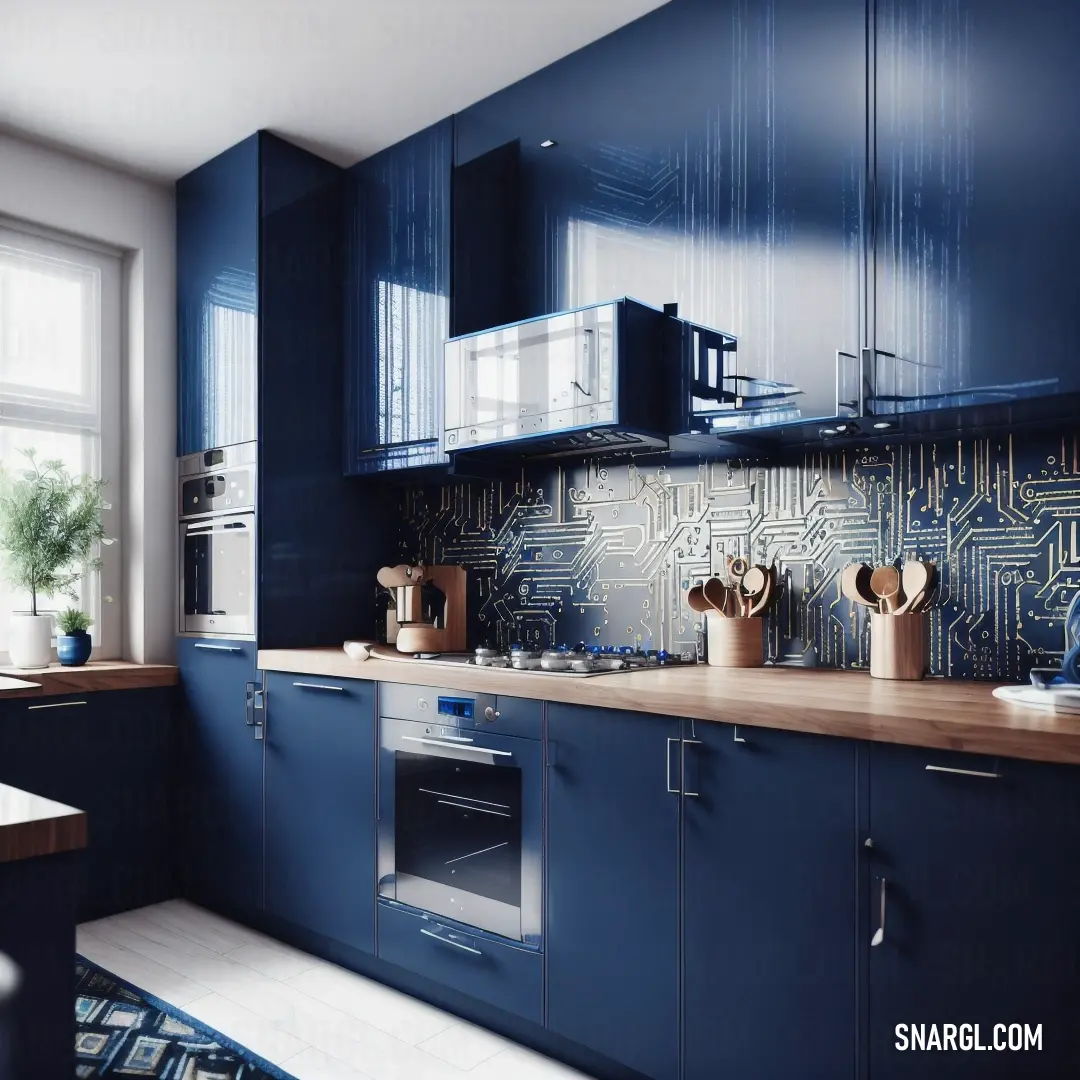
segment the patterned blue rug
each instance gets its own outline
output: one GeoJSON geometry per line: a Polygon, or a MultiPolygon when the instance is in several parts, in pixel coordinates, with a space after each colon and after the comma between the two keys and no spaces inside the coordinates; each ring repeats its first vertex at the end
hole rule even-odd
{"type": "Polygon", "coordinates": [[[76,1020],[76,1077],[148,1077],[163,1080],[291,1080],[288,1074],[192,1018],[77,955],[75,1012],[76,1020]]]}

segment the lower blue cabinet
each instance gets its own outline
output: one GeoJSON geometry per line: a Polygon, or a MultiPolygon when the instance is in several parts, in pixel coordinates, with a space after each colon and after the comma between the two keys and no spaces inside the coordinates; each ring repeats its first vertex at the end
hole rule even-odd
{"type": "Polygon", "coordinates": [[[177,647],[183,703],[181,734],[184,747],[183,763],[180,773],[183,844],[182,887],[185,895],[199,903],[234,914],[260,910],[263,905],[263,742],[255,738],[258,729],[246,721],[253,719],[247,708],[246,684],[256,681],[256,647],[253,641],[180,638],[177,647]]]}
{"type": "Polygon", "coordinates": [[[855,1074],[856,1025],[855,908],[858,840],[856,828],[856,744],[845,740],[764,729],[686,721],[683,856],[684,1079],[794,1080],[803,1077],[851,1080],[855,1074]]]}
{"type": "Polygon", "coordinates": [[[1075,766],[1060,766],[871,743],[869,747],[869,847],[864,895],[868,960],[868,1060],[872,1080],[1007,1080],[1054,1080],[1075,1075],[1080,1056],[1080,933],[1077,916],[1080,887],[1080,777],[1075,766]],[[974,1028],[953,1031],[954,1047],[940,1045],[947,1025],[979,1025],[978,1042],[990,1047],[998,1036],[1007,1049],[963,1050],[959,1039],[974,1040],[974,1028]],[[938,1045],[926,1052],[913,1048],[916,1039],[934,1039],[930,1025],[936,1025],[938,1045]],[[1010,1039],[1020,1044],[1038,1029],[1041,1048],[1013,1049],[1010,1039]]]}
{"type": "Polygon", "coordinates": [[[378,953],[380,958],[471,997],[538,1024],[542,1018],[543,958],[538,951],[513,946],[455,924],[440,921],[434,916],[422,916],[389,903],[380,901],[378,915],[378,953]]]}
{"type": "Polygon", "coordinates": [[[375,683],[367,681],[267,672],[265,679],[266,736],[265,787],[265,902],[267,913],[366,953],[374,953],[375,915],[375,683]]]}
{"type": "Polygon", "coordinates": [[[600,1053],[655,1080],[676,1080],[679,1073],[679,773],[680,723],[677,719],[611,710],[552,704],[548,708],[549,765],[548,774],[547,925],[547,1027],[553,1032],[600,1053]]]}

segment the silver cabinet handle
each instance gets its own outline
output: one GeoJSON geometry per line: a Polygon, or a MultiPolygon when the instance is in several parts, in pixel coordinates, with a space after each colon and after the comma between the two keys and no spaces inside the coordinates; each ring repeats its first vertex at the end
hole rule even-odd
{"type": "Polygon", "coordinates": [[[925,771],[984,778],[1000,778],[1001,774],[997,772],[973,770],[933,765],[925,765],[925,771]]]}
{"type": "Polygon", "coordinates": [[[678,738],[667,738],[667,745],[666,776],[667,792],[673,794],[680,794],[679,788],[672,786],[672,775],[671,771],[672,751],[672,745],[680,741],[678,738]]]}
{"type": "Polygon", "coordinates": [[[485,748],[456,742],[412,736],[402,736],[402,741],[416,742],[425,745],[436,746],[477,753],[486,755],[512,757],[512,752],[485,748]]]}
{"type": "Polygon", "coordinates": [[[71,701],[34,705],[29,705],[27,710],[36,710],[57,708],[75,706],[82,706],[87,705],[87,701],[71,701]]]}
{"type": "Polygon", "coordinates": [[[693,739],[681,739],[682,747],[680,753],[680,762],[684,788],[683,794],[689,796],[699,797],[700,792],[696,791],[685,790],[685,781],[687,773],[685,759],[685,747],[688,745],[700,745],[701,740],[693,739]]]}
{"type": "Polygon", "coordinates": [[[879,926],[872,937],[871,944],[872,947],[880,946],[884,942],[886,913],[886,881],[884,877],[881,880],[880,893],[879,926]]]}
{"type": "Polygon", "coordinates": [[[483,955],[481,951],[477,949],[454,940],[449,937],[445,937],[435,932],[422,927],[420,933],[444,944],[452,946],[475,955],[483,955]]]}
{"type": "Polygon", "coordinates": [[[733,741],[736,743],[744,743],[746,742],[745,738],[739,736],[738,731],[738,727],[736,724],[734,727],[734,734],[733,741]]]}
{"type": "Polygon", "coordinates": [[[241,647],[203,643],[195,643],[194,648],[204,650],[232,653],[239,653],[243,651],[241,647]]]}
{"type": "Polygon", "coordinates": [[[327,684],[318,684],[305,682],[293,681],[293,687],[325,691],[346,692],[344,687],[327,684]]]}

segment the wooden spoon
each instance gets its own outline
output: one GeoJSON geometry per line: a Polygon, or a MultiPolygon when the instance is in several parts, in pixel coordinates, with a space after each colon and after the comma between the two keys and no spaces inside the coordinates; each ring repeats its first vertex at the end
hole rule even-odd
{"type": "Polygon", "coordinates": [[[742,578],[741,587],[746,595],[744,599],[744,614],[747,618],[753,614],[755,605],[767,591],[769,578],[766,570],[758,565],[747,570],[742,578]]]}
{"type": "Polygon", "coordinates": [[[841,580],[841,591],[844,596],[854,602],[877,610],[879,605],[878,597],[874,595],[870,583],[873,571],[867,564],[852,564],[844,568],[841,580]]]}
{"type": "Polygon", "coordinates": [[[382,567],[377,573],[377,582],[388,589],[405,586],[421,584],[424,579],[421,567],[410,566],[409,564],[399,564],[392,567],[382,567]]]}
{"type": "Polygon", "coordinates": [[[916,611],[916,603],[924,599],[932,574],[932,565],[916,560],[908,560],[903,566],[901,573],[902,590],[905,597],[904,601],[895,609],[895,614],[902,614],[916,611]]]}
{"type": "Polygon", "coordinates": [[[713,607],[705,597],[702,585],[696,585],[689,590],[687,594],[687,602],[689,607],[695,612],[704,614],[713,611],[713,607]]]}
{"type": "Polygon", "coordinates": [[[710,578],[704,583],[703,588],[704,597],[720,615],[725,615],[727,607],[727,588],[719,578],[710,578]]]}
{"type": "Polygon", "coordinates": [[[881,609],[883,613],[895,613],[903,600],[900,573],[895,566],[887,565],[874,569],[870,580],[870,587],[881,603],[881,609]]]}
{"type": "Polygon", "coordinates": [[[763,586],[758,598],[751,606],[748,613],[750,617],[761,616],[771,603],[773,599],[776,585],[774,571],[759,566],[754,569],[760,572],[763,580],[763,586]]]}
{"type": "Polygon", "coordinates": [[[728,574],[730,582],[734,585],[741,584],[742,579],[749,569],[748,561],[742,557],[731,556],[728,560],[728,574]]]}

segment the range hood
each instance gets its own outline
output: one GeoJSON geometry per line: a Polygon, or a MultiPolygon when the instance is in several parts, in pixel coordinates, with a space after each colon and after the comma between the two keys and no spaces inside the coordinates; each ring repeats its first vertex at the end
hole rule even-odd
{"type": "MultiPolygon", "coordinates": [[[[450,454],[502,450],[530,457],[593,454],[613,455],[667,451],[671,436],[715,428],[715,417],[744,406],[753,397],[741,392],[735,367],[736,337],[679,319],[673,305],[662,311],[627,297],[449,339],[445,344],[443,449],[450,454]]],[[[770,403],[775,397],[774,387],[766,388],[770,403]]]]}

